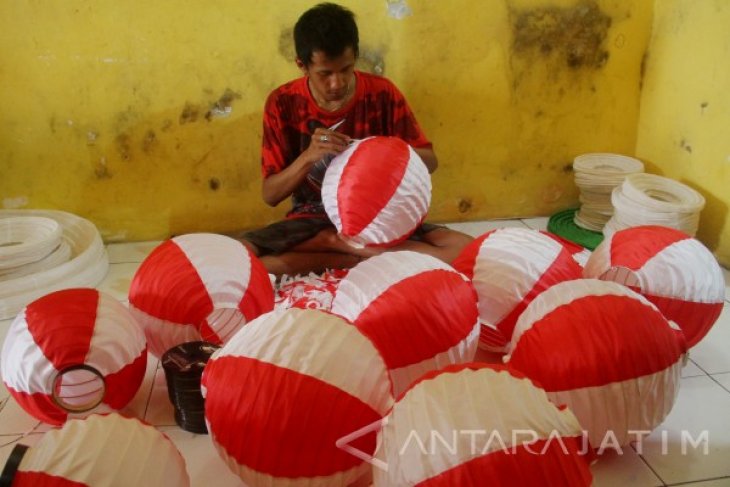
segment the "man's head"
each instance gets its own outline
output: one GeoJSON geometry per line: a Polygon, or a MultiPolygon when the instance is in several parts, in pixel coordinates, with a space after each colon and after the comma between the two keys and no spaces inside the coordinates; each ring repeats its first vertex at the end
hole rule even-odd
{"type": "Polygon", "coordinates": [[[322,3],[308,10],[299,18],[294,28],[294,35],[295,47],[298,61],[306,67],[312,63],[312,56],[315,51],[319,51],[329,58],[333,59],[339,57],[350,47],[356,58],[359,53],[359,39],[358,30],[353,13],[344,7],[331,3],[322,3]]]}
{"type": "Polygon", "coordinates": [[[341,108],[350,98],[354,92],[355,80],[354,68],[358,53],[358,32],[353,13],[344,7],[330,3],[322,3],[304,13],[295,25],[294,36],[297,55],[297,64],[308,79],[308,86],[318,105],[326,110],[332,111],[341,108]]]}

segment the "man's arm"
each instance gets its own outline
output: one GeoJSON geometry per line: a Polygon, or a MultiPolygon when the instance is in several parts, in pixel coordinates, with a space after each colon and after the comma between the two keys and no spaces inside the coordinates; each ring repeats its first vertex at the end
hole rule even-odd
{"type": "Polygon", "coordinates": [[[390,80],[385,80],[386,86],[386,91],[389,95],[392,109],[388,110],[392,121],[393,135],[398,136],[410,144],[423,161],[427,168],[429,173],[433,173],[438,167],[438,161],[430,143],[421,129],[409,105],[404,96],[397,87],[390,80]]]}
{"type": "Polygon", "coordinates": [[[423,147],[421,148],[414,148],[414,150],[421,158],[428,169],[429,173],[434,173],[438,166],[438,161],[436,156],[432,148],[428,147],[423,147]]]}
{"type": "Polygon", "coordinates": [[[314,164],[325,156],[338,154],[346,148],[350,140],[348,136],[325,128],[317,128],[313,134],[308,148],[303,152],[288,166],[279,172],[264,178],[262,185],[262,195],[265,202],[271,206],[275,206],[292,194],[305,178],[314,164]]]}
{"type": "Polygon", "coordinates": [[[293,192],[306,176],[314,162],[308,158],[302,153],[293,163],[280,172],[271,175],[263,179],[262,186],[262,195],[264,202],[270,206],[274,207],[293,193],[293,192]]]}

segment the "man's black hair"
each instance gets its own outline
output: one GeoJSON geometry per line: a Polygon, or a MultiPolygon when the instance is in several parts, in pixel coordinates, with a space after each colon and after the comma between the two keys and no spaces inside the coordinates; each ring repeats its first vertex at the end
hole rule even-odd
{"type": "Polygon", "coordinates": [[[359,39],[358,30],[353,12],[346,8],[332,3],[321,3],[303,13],[295,25],[294,30],[294,39],[297,56],[307,67],[312,61],[312,55],[314,51],[321,51],[329,58],[335,58],[341,56],[348,47],[352,48],[356,58],[359,53],[359,39]]]}

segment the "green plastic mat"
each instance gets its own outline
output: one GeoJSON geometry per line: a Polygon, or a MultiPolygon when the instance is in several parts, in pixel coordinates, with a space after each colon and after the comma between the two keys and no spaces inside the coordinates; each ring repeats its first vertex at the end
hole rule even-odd
{"type": "Polygon", "coordinates": [[[556,213],[549,218],[547,229],[548,231],[591,250],[594,250],[602,241],[604,237],[602,233],[584,229],[578,226],[574,222],[574,216],[578,208],[573,208],[556,213]]]}

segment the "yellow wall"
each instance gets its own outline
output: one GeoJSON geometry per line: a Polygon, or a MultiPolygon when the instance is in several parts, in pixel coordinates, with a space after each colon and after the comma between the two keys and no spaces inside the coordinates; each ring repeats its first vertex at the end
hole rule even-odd
{"type": "Polygon", "coordinates": [[[653,32],[646,63],[637,146],[637,155],[648,163],[649,170],[681,181],[699,191],[706,199],[706,206],[702,213],[698,237],[714,251],[723,264],[730,265],[730,161],[730,57],[730,3],[726,0],[657,0],[653,32]]]}
{"type": "MultiPolygon", "coordinates": [[[[259,159],[262,107],[267,92],[296,75],[290,31],[298,15],[315,1],[266,2],[234,0],[187,1],[41,0],[34,2],[0,2],[0,107],[0,200],[3,207],[60,208],[91,218],[109,241],[159,238],[191,231],[225,231],[262,225],[281,216],[286,208],[269,209],[261,202],[259,159]]],[[[403,89],[440,158],[441,167],[434,176],[434,197],[430,218],[435,221],[549,214],[577,202],[569,165],[576,154],[591,151],[634,152],[638,116],[640,68],[651,27],[652,5],[646,0],[409,0],[413,15],[400,21],[388,15],[385,1],[342,1],[359,15],[363,69],[381,69],[403,89]]]]}

